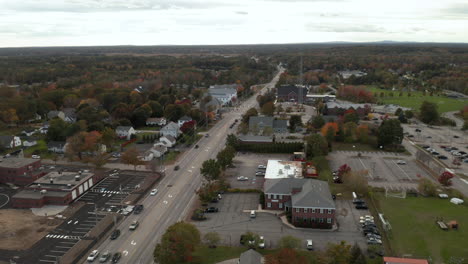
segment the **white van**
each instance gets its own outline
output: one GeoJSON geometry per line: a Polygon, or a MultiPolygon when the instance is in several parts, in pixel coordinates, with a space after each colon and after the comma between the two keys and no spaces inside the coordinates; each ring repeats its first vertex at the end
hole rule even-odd
{"type": "Polygon", "coordinates": [[[313,241],[311,239],[307,239],[306,242],[306,248],[309,250],[313,250],[313,241]]]}
{"type": "Polygon", "coordinates": [[[251,210],[250,214],[250,218],[256,218],[256,215],[255,210],[251,210]]]}

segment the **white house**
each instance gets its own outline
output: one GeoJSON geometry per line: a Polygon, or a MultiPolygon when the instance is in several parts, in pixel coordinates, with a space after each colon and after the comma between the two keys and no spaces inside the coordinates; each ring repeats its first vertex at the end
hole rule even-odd
{"type": "Polygon", "coordinates": [[[181,117],[178,121],[179,128],[180,127],[182,127],[185,122],[193,121],[192,120],[192,118],[187,116],[185,116],[181,117]]]}
{"type": "Polygon", "coordinates": [[[152,155],[156,158],[162,157],[160,156],[164,155],[167,151],[167,147],[159,143],[158,143],[149,150],[154,154],[152,155]]]}
{"type": "Polygon", "coordinates": [[[237,96],[237,89],[238,85],[236,84],[233,84],[229,85],[215,85],[211,86],[208,90],[208,94],[222,102],[223,105],[228,105],[232,102],[236,100],[237,96]]]}
{"type": "Polygon", "coordinates": [[[37,140],[34,138],[23,138],[23,140],[22,145],[26,147],[29,147],[37,145],[37,140]]]}
{"type": "Polygon", "coordinates": [[[167,122],[165,118],[148,118],[146,121],[146,125],[149,126],[162,126],[166,125],[167,122]]]}
{"type": "Polygon", "coordinates": [[[65,142],[56,141],[52,141],[47,144],[47,146],[48,150],[55,153],[65,153],[67,143],[65,142]]]}
{"type": "Polygon", "coordinates": [[[64,121],[68,123],[75,123],[77,120],[76,110],[73,108],[66,108],[62,109],[62,111],[64,114],[64,121]]]}
{"type": "Polygon", "coordinates": [[[148,150],[148,152],[147,150],[141,158],[141,160],[145,161],[149,161],[153,160],[154,156],[153,152],[150,150],[148,150]]]}
{"type": "Polygon", "coordinates": [[[134,128],[130,126],[118,126],[115,131],[118,137],[121,138],[126,138],[128,141],[134,133],[135,135],[136,133],[136,132],[134,128]]]}
{"type": "Polygon", "coordinates": [[[59,118],[63,120],[65,120],[65,113],[61,111],[49,111],[47,115],[48,119],[51,120],[49,119],[59,118]]]}
{"type": "Polygon", "coordinates": [[[168,136],[164,136],[160,137],[159,141],[167,147],[169,148],[173,147],[176,143],[176,139],[172,136],[170,135],[166,135],[168,136]]]}
{"type": "Polygon", "coordinates": [[[181,133],[179,125],[173,122],[170,122],[170,123],[163,127],[160,131],[161,135],[164,136],[170,135],[175,138],[177,138],[181,133]]]}
{"type": "Polygon", "coordinates": [[[20,146],[21,146],[22,143],[20,137],[15,136],[11,136],[5,135],[7,136],[0,136],[0,145],[4,147],[5,148],[14,148],[20,146]]]}
{"type": "Polygon", "coordinates": [[[35,129],[29,128],[31,129],[26,129],[22,131],[22,134],[28,137],[32,136],[36,131],[35,129]]]}

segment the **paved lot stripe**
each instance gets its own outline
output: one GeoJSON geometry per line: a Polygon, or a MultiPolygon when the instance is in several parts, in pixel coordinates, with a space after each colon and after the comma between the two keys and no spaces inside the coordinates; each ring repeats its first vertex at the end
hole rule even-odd
{"type": "Polygon", "coordinates": [[[55,260],[53,261],[40,259],[39,258],[39,262],[55,263],[57,262],[55,260]]]}

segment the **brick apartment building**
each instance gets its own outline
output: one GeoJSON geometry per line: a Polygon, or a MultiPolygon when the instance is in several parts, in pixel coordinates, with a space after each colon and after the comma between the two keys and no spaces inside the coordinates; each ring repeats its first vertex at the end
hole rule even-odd
{"type": "Polygon", "coordinates": [[[23,186],[27,185],[31,183],[42,176],[46,173],[40,171],[39,169],[41,166],[41,160],[36,159],[20,158],[6,158],[4,159],[0,159],[0,183],[11,183],[17,185],[23,186]]]}
{"type": "Polygon", "coordinates": [[[16,208],[39,208],[47,204],[56,205],[68,205],[102,179],[104,176],[98,176],[92,173],[70,172],[51,172],[46,175],[38,179],[26,187],[21,191],[15,194],[12,198],[12,205],[16,208]]]}
{"type": "Polygon", "coordinates": [[[265,202],[265,209],[270,210],[278,210],[290,212],[292,217],[291,219],[294,226],[327,229],[331,229],[336,222],[335,216],[336,208],[329,189],[327,182],[313,179],[295,178],[279,178],[275,179],[266,179],[264,184],[265,202]]]}

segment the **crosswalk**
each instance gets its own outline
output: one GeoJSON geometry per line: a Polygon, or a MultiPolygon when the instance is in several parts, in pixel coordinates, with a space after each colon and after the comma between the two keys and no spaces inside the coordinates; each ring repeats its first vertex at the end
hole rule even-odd
{"type": "Polygon", "coordinates": [[[129,192],[117,191],[104,190],[96,188],[92,188],[94,189],[91,189],[91,192],[97,193],[114,194],[122,194],[126,195],[130,194],[129,192]]]}
{"type": "Polygon", "coordinates": [[[82,237],[78,236],[62,235],[54,234],[49,234],[44,237],[46,238],[53,239],[57,239],[74,240],[80,240],[81,238],[82,237]]]}

